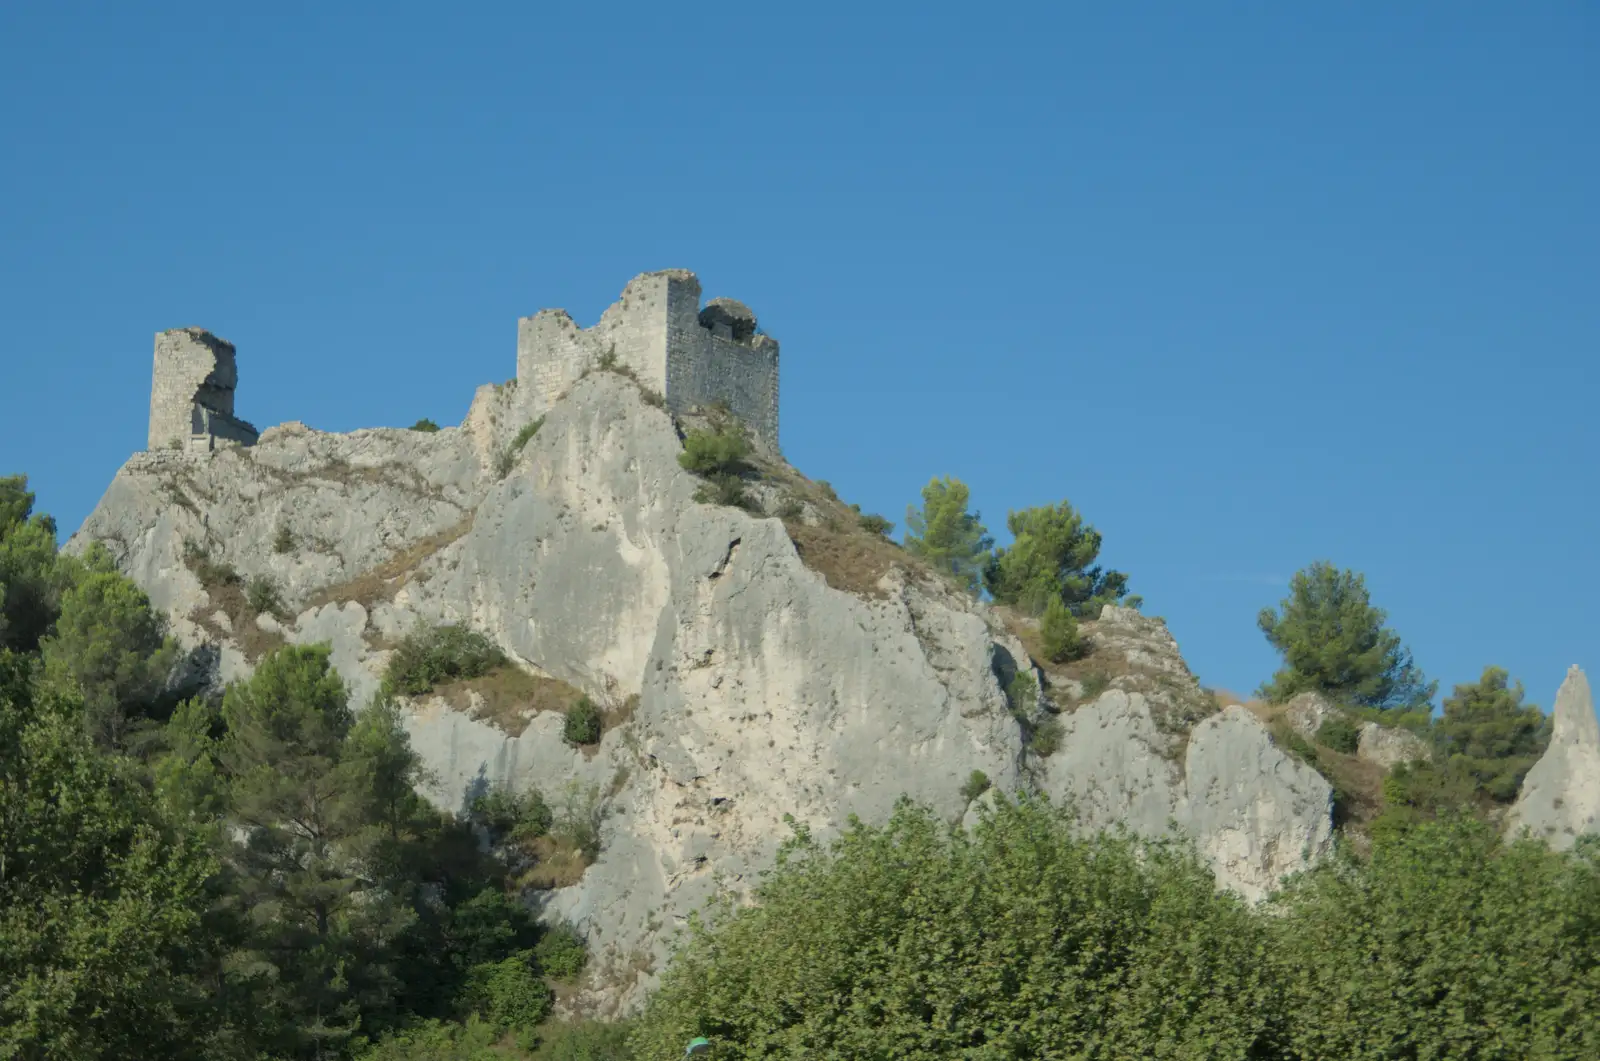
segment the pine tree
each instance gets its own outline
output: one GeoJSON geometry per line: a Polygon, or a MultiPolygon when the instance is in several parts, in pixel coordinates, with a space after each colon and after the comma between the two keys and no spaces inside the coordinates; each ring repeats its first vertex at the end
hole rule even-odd
{"type": "Polygon", "coordinates": [[[997,550],[985,570],[985,584],[996,601],[1014,606],[1029,616],[1042,616],[1051,600],[1060,599],[1076,618],[1097,618],[1104,605],[1119,602],[1127,593],[1127,575],[1093,566],[1102,545],[1102,536],[1065,500],[1056,505],[1031,508],[1009,513],[1007,522],[1014,544],[997,550]]]}
{"type": "Polygon", "coordinates": [[[1396,634],[1384,626],[1386,614],[1372,605],[1362,575],[1320,561],[1293,575],[1290,596],[1281,602],[1281,614],[1270,608],[1262,610],[1257,623],[1286,663],[1261,690],[1263,696],[1280,703],[1303,691],[1321,691],[1345,703],[1383,709],[1404,709],[1427,705],[1436,690],[1436,684],[1427,682],[1396,634]]]}
{"type": "Polygon", "coordinates": [[[923,503],[920,510],[913,506],[908,508],[905,547],[911,553],[924,559],[938,570],[950,576],[968,592],[976,593],[993,543],[977,513],[968,513],[969,489],[965,484],[952,478],[934,479],[922,490],[923,503]]]}

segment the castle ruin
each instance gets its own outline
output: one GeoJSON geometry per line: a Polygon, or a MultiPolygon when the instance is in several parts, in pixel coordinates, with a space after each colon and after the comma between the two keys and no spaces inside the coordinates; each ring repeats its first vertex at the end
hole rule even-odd
{"type": "MultiPolygon", "coordinates": [[[[778,451],[778,342],[760,331],[754,313],[741,302],[719,298],[700,306],[701,285],[693,272],[666,270],[636,276],[594,326],[583,330],[563,309],[548,309],[518,321],[517,362],[518,403],[532,415],[544,415],[581,376],[608,363],[631,373],[641,385],[661,395],[668,409],[677,414],[722,404],[747,426],[757,446],[770,454],[778,451]]],[[[237,373],[235,346],[205,330],[191,327],[162,332],[156,335],[148,439],[149,450],[208,454],[224,446],[254,446],[259,435],[255,427],[233,415],[237,373]]]]}
{"type": "Polygon", "coordinates": [[[160,332],[155,338],[148,444],[150,450],[176,450],[188,452],[210,452],[223,445],[254,445],[259,434],[252,425],[234,416],[234,397],[237,384],[236,347],[202,329],[190,327],[160,332]]]}
{"type": "Polygon", "coordinates": [[[760,331],[754,314],[742,302],[718,298],[700,307],[701,286],[693,272],[676,269],[643,274],[634,278],[594,326],[582,330],[564,310],[548,309],[518,321],[517,388],[533,413],[542,414],[578,379],[608,358],[664,398],[668,409],[677,414],[722,403],[749,428],[757,444],[769,453],[778,451],[778,342],[760,331]]]}

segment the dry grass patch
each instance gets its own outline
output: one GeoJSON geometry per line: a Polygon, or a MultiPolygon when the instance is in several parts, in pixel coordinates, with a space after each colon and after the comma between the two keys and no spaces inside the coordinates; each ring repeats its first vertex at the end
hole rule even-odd
{"type": "Polygon", "coordinates": [[[397,593],[414,578],[421,564],[465,535],[471,528],[474,516],[468,515],[456,524],[407,546],[382,563],[350,580],[319,590],[305,601],[305,608],[316,608],[332,603],[356,602],[369,611],[378,603],[392,601],[397,593]]]}
{"type": "Polygon", "coordinates": [[[207,595],[208,603],[193,610],[189,617],[216,642],[231,641],[252,664],[288,642],[280,633],[263,629],[257,623],[257,612],[251,606],[245,581],[228,563],[215,561],[202,547],[191,547],[185,551],[185,564],[200,582],[207,595]],[[218,611],[227,617],[227,626],[215,619],[218,611]]]}
{"type": "Polygon", "coordinates": [[[536,861],[518,876],[517,883],[520,887],[535,890],[550,890],[570,886],[580,881],[591,862],[587,855],[578,845],[556,835],[545,835],[528,842],[523,849],[536,861]]]}
{"type": "Polygon", "coordinates": [[[1335,823],[1359,841],[1365,841],[1369,824],[1383,809],[1383,781],[1387,773],[1381,766],[1332,749],[1301,736],[1288,722],[1285,705],[1253,700],[1244,705],[1263,722],[1276,745],[1323,776],[1335,790],[1335,823]]]}
{"type": "Polygon", "coordinates": [[[878,583],[896,566],[916,577],[931,581],[940,577],[933,569],[882,534],[862,526],[863,515],[842,502],[827,484],[811,482],[787,465],[755,459],[751,462],[765,481],[786,487],[793,512],[778,512],[803,564],[820,574],[830,587],[865,597],[882,598],[888,595],[878,583]],[[802,503],[808,503],[818,511],[821,521],[817,526],[806,523],[799,515],[802,503]]]}
{"type": "Polygon", "coordinates": [[[583,698],[581,691],[560,680],[528,673],[508,662],[479,677],[453,681],[439,685],[432,691],[456,709],[465,711],[474,701],[471,694],[476,693],[479,699],[474,717],[492,724],[514,737],[522,735],[535,715],[547,711],[563,713],[583,698]]]}
{"type": "Polygon", "coordinates": [[[904,552],[880,537],[844,527],[833,529],[823,526],[810,526],[797,519],[790,519],[783,522],[800,558],[807,567],[819,573],[830,587],[863,596],[880,598],[887,595],[879,583],[895,564],[907,566],[904,552]]]}

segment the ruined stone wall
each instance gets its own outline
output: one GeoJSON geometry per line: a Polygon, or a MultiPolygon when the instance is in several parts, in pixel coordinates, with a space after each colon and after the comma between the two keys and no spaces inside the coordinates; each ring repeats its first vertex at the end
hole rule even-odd
{"type": "Polygon", "coordinates": [[[528,415],[541,415],[609,352],[619,364],[632,370],[643,384],[661,393],[666,387],[666,311],[669,282],[666,274],[656,273],[636,277],[592,328],[581,329],[563,309],[545,310],[519,321],[517,367],[518,389],[528,415]]]}
{"type": "Polygon", "coordinates": [[[238,381],[235,346],[200,328],[180,328],[159,333],[155,336],[148,442],[149,450],[191,450],[201,441],[208,451],[217,439],[241,445],[254,445],[257,431],[248,423],[234,416],[234,398],[238,381]]]}
{"type": "Polygon", "coordinates": [[[698,284],[691,299],[685,290],[671,304],[668,321],[667,399],[670,409],[680,412],[722,401],[749,428],[758,444],[772,453],[778,452],[778,343],[770,337],[755,332],[756,319],[743,305],[718,299],[702,311],[698,304],[698,284]],[[741,321],[737,333],[727,314],[714,311],[718,301],[728,304],[741,321]]]}
{"type": "Polygon", "coordinates": [[[542,415],[608,353],[633,372],[641,384],[665,397],[670,408],[679,413],[721,401],[750,426],[759,445],[776,452],[778,433],[778,344],[769,337],[754,333],[754,316],[740,304],[719,300],[707,306],[705,321],[700,307],[701,285],[687,270],[664,270],[635,277],[593,327],[582,330],[564,310],[546,310],[518,322],[518,406],[528,418],[542,415]],[[737,328],[714,308],[719,303],[736,308],[737,328]]]}

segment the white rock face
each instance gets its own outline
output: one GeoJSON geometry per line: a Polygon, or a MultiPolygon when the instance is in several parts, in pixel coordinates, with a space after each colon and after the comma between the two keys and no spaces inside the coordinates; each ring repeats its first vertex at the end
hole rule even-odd
{"type": "Polygon", "coordinates": [[[1032,784],[1076,803],[1088,828],[1120,824],[1157,836],[1173,822],[1192,831],[1226,884],[1253,898],[1327,849],[1328,785],[1278,752],[1250,713],[1234,708],[1193,728],[1195,697],[1175,711],[1159,689],[1199,690],[1162,625],[1121,608],[1084,627],[1155,679],[1150,693],[1115,687],[1063,720],[1066,738],[1045,762],[1026,750],[1000,678],[1031,674],[1025,649],[982,604],[893,568],[870,599],[834,589],[802,562],[781,521],[693,501],[699,481],[681,469],[675,424],[627,379],[599,371],[577,382],[501,476],[506,444],[527,417],[514,388],[482,388],[464,426],[428,434],[392,429],[329,435],[291,424],[266,431],[256,447],[193,460],[146,454],[129,461],[69,548],[102,540],[157,604],[215,682],[249,673],[252,649],[245,635],[208,617],[219,610],[186,559],[185,542],[203,544],[212,559],[275,581],[294,618],[246,626],[297,643],[326,642],[359,707],[372,696],[393,643],[416,623],[464,622],[492,637],[517,663],[565,681],[612,708],[637,696],[632,716],[588,756],[562,743],[558,715],[537,716],[517,738],[431,697],[406,707],[406,729],[435,779],[427,794],[454,810],[487,784],[536,785],[556,803],[569,788],[601,794],[602,854],[577,885],[549,895],[546,912],[574,919],[615,962],[664,954],[670,930],[718,888],[747,889],[796,820],[827,837],[852,814],[882,822],[902,795],[926,802],[953,823],[969,812],[961,787],[979,769],[1004,793],[1032,784]]]}
{"type": "Polygon", "coordinates": [[[1357,756],[1361,759],[1389,769],[1406,762],[1430,760],[1433,755],[1428,743],[1412,732],[1398,728],[1382,726],[1372,722],[1366,722],[1360,726],[1357,756]]]}
{"type": "Polygon", "coordinates": [[[1584,673],[1575,665],[1571,667],[1556,697],[1552,738],[1549,747],[1527,775],[1508,820],[1513,836],[1526,827],[1535,838],[1542,838],[1559,851],[1571,847],[1578,836],[1600,832],[1600,722],[1596,718],[1591,691],[1584,673]]]}
{"type": "Polygon", "coordinates": [[[1304,868],[1332,850],[1332,787],[1318,773],[1274,745],[1267,730],[1248,709],[1234,704],[1196,726],[1190,737],[1185,762],[1185,794],[1177,810],[1177,819],[1191,833],[1223,883],[1252,900],[1264,897],[1284,875],[1304,868]]]}
{"type": "Polygon", "coordinates": [[[1053,800],[1070,801],[1086,831],[1122,825],[1139,835],[1154,838],[1180,831],[1190,836],[1223,885],[1254,901],[1265,896],[1284,875],[1307,867],[1330,850],[1332,841],[1332,788],[1319,774],[1277,748],[1263,724],[1247,709],[1234,705],[1196,725],[1181,752],[1180,771],[1172,738],[1157,729],[1146,696],[1113,690],[1065,718],[1062,748],[1048,759],[1041,785],[1053,800]]]}
{"type": "Polygon", "coordinates": [[[1342,716],[1343,712],[1330,699],[1318,692],[1306,692],[1295,696],[1285,705],[1284,716],[1293,730],[1308,740],[1313,740],[1323,723],[1334,717],[1342,716]]]}

